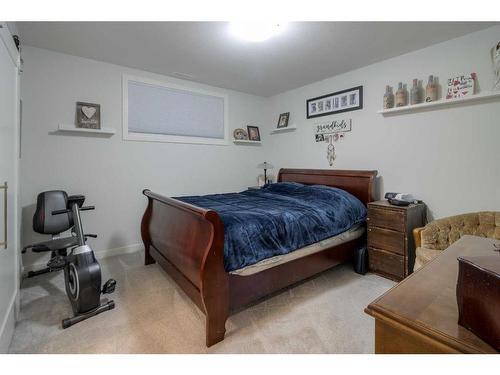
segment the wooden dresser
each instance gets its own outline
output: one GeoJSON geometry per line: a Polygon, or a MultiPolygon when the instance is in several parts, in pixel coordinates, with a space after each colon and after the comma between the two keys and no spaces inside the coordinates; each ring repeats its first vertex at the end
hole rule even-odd
{"type": "Polygon", "coordinates": [[[426,208],[424,203],[410,205],[405,207],[391,205],[385,200],[368,203],[368,239],[369,267],[371,271],[385,277],[396,281],[400,281],[406,277],[412,272],[415,259],[415,247],[412,235],[412,230],[425,225],[426,208]]]}
{"type": "Polygon", "coordinates": [[[375,318],[375,353],[498,353],[495,349],[468,330],[458,324],[458,309],[456,291],[458,272],[458,256],[477,256],[498,254],[495,247],[500,245],[500,241],[486,238],[464,235],[438,256],[373,302],[364,311],[375,318]]]}

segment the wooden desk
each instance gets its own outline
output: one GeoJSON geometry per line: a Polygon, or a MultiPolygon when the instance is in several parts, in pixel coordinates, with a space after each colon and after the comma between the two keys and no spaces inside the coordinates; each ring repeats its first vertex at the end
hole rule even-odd
{"type": "Polygon", "coordinates": [[[458,311],[456,297],[456,287],[458,272],[457,256],[474,256],[499,254],[493,251],[493,243],[500,244],[500,241],[485,238],[466,235],[446,249],[442,254],[408,277],[369,305],[364,311],[375,318],[375,353],[497,353],[494,348],[484,342],[470,331],[458,325],[458,311]]]}

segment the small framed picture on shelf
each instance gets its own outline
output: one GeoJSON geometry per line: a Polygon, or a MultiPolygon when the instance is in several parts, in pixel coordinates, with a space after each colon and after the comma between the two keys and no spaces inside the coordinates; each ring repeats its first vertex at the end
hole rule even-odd
{"type": "Polygon", "coordinates": [[[252,141],[261,141],[259,129],[257,126],[247,126],[248,135],[248,139],[252,141]]]}
{"type": "Polygon", "coordinates": [[[100,118],[100,106],[99,104],[80,102],[76,102],[76,127],[80,128],[101,129],[100,118]]]}
{"type": "Polygon", "coordinates": [[[291,113],[288,112],[280,114],[277,126],[277,128],[285,128],[288,126],[289,116],[290,114],[291,113]]]}

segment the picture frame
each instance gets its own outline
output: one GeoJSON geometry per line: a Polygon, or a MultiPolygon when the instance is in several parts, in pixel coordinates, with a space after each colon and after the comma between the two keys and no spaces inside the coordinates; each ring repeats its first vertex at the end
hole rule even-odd
{"type": "Polygon", "coordinates": [[[447,92],[445,96],[446,100],[453,99],[461,98],[475,95],[476,81],[477,77],[476,73],[470,73],[468,74],[460,74],[450,78],[447,81],[447,92]]]}
{"type": "Polygon", "coordinates": [[[259,131],[259,127],[255,126],[247,126],[248,139],[251,141],[261,141],[260,133],[259,131]]]}
{"type": "Polygon", "coordinates": [[[91,103],[83,102],[76,102],[76,127],[81,128],[98,129],[102,128],[101,127],[100,104],[91,103]]]}
{"type": "Polygon", "coordinates": [[[352,88],[343,90],[320,96],[306,100],[306,118],[308,119],[351,111],[359,110],[363,108],[363,86],[357,86],[352,88]]]}
{"type": "Polygon", "coordinates": [[[285,128],[289,125],[288,124],[290,112],[288,112],[280,114],[279,119],[277,124],[277,128],[285,128]]]}

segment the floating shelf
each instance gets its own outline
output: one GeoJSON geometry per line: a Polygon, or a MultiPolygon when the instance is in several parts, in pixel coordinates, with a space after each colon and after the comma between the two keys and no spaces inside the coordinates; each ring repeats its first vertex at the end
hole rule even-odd
{"type": "Polygon", "coordinates": [[[261,145],[261,141],[243,140],[236,140],[236,139],[232,141],[234,142],[232,143],[237,144],[254,145],[261,145]]]}
{"type": "Polygon", "coordinates": [[[295,130],[298,128],[295,126],[289,126],[291,127],[277,128],[275,129],[270,132],[270,134],[275,134],[279,133],[290,132],[295,130]]]}
{"type": "Polygon", "coordinates": [[[113,128],[104,128],[96,129],[82,128],[78,128],[72,125],[68,125],[60,124],[57,131],[64,132],[76,133],[97,134],[111,136],[115,134],[117,131],[113,128]]]}
{"type": "Polygon", "coordinates": [[[377,113],[384,115],[404,113],[412,112],[416,112],[422,110],[430,110],[441,107],[457,105],[476,102],[483,101],[492,100],[490,99],[500,98],[500,91],[495,92],[486,92],[474,95],[467,97],[455,99],[443,99],[433,102],[424,103],[413,105],[408,105],[403,107],[399,107],[388,109],[378,111],[377,113]]]}

